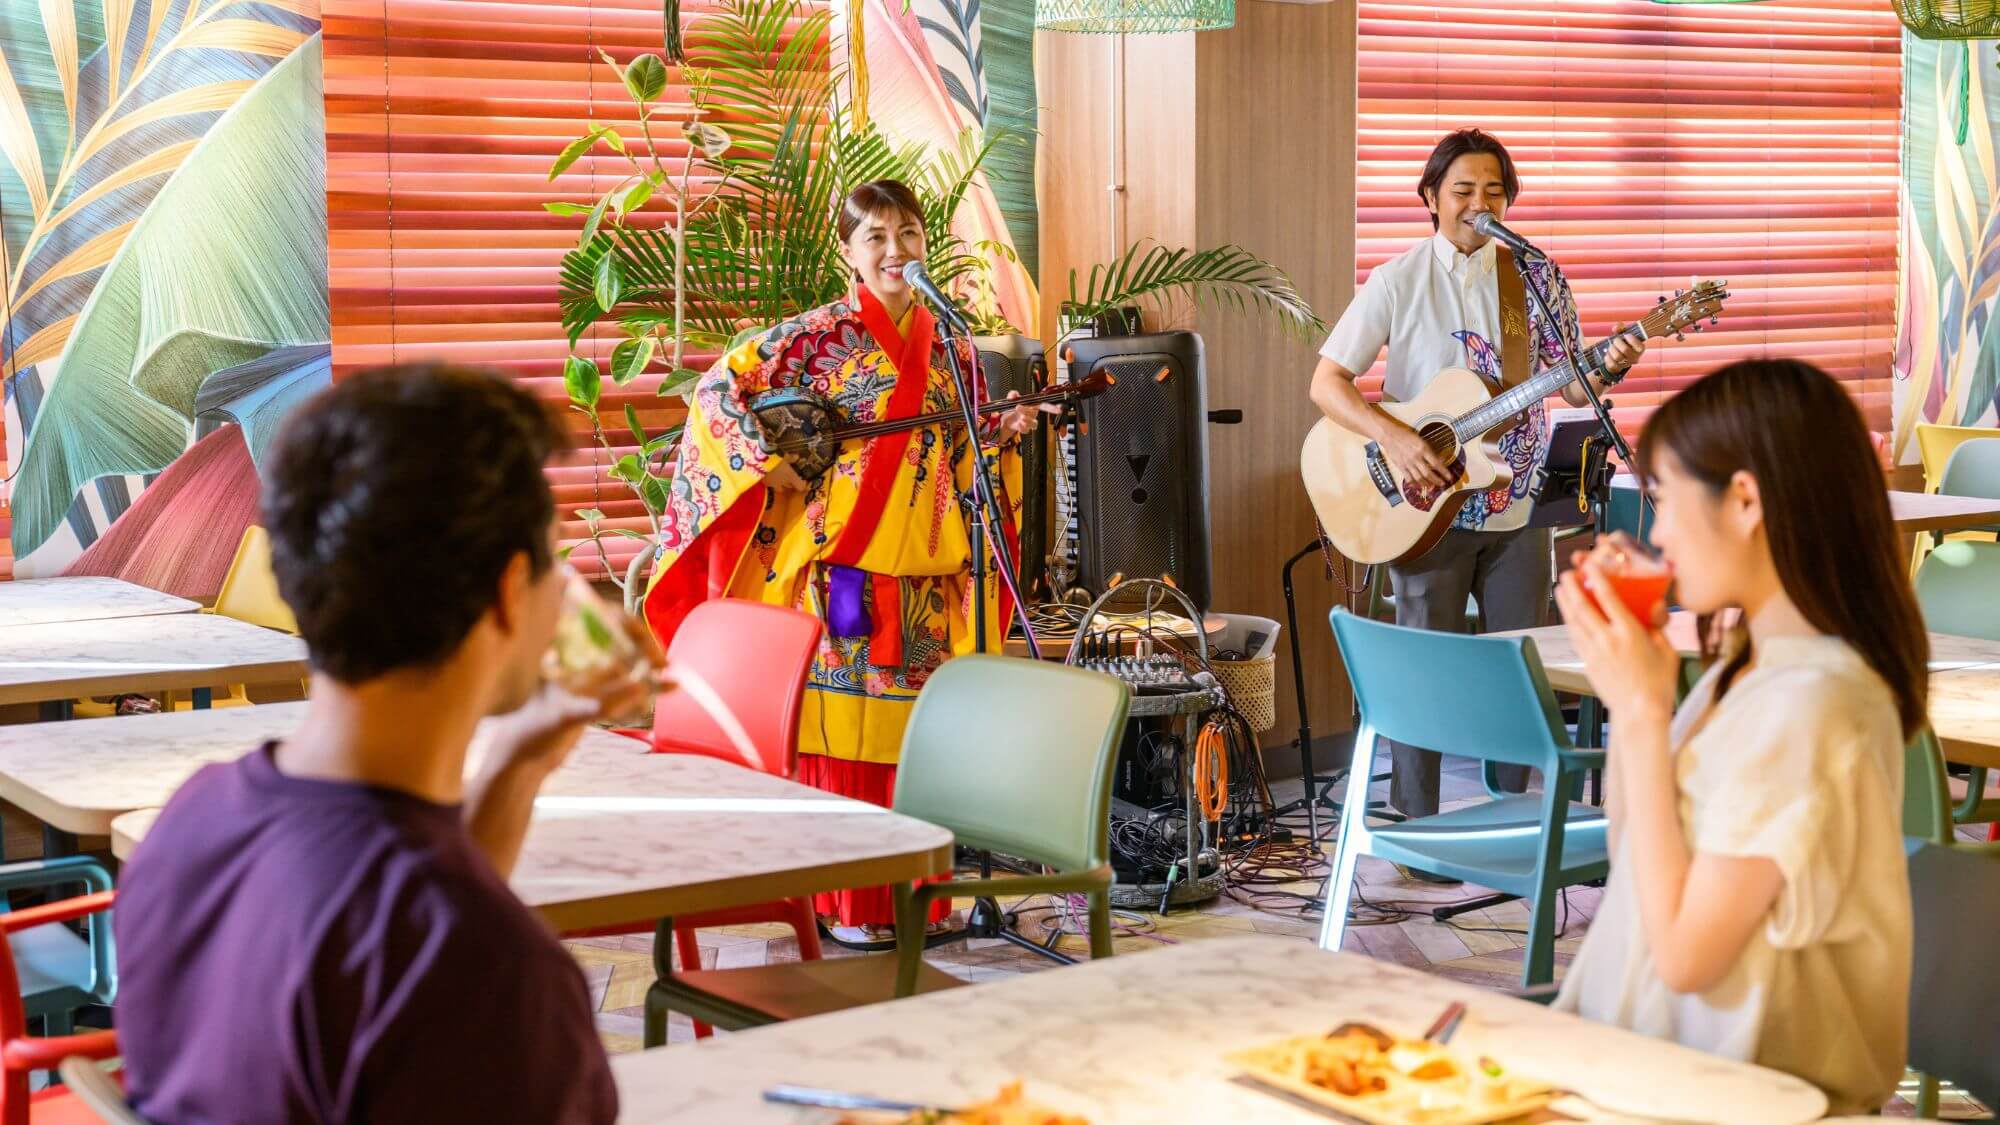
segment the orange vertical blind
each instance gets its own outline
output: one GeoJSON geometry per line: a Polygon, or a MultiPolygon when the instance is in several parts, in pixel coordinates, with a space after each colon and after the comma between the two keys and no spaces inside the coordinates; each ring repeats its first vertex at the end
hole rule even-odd
{"type": "MultiPolygon", "coordinates": [[[[553,405],[567,402],[560,374],[567,347],[557,301],[559,259],[574,245],[583,220],[549,215],[543,201],[591,201],[627,173],[625,160],[601,149],[550,183],[547,171],[564,146],[595,122],[615,125],[629,141],[640,137],[636,109],[598,51],[625,63],[642,53],[663,54],[660,0],[323,0],[334,377],[380,363],[448,360],[489,365],[507,372],[553,405]]],[[[587,534],[574,510],[596,506],[607,514],[606,526],[647,531],[643,507],[621,482],[604,478],[605,453],[591,445],[583,417],[573,413],[578,449],[552,470],[565,540],[587,534]]],[[[665,367],[654,369],[623,389],[604,379],[601,412],[621,452],[631,451],[622,406],[634,404],[647,431],[657,434],[684,414],[679,398],[655,395],[665,367]]],[[[655,127],[669,172],[679,174],[688,152],[676,126],[655,127]]],[[[672,67],[661,113],[678,122],[689,108],[685,78],[672,67]]],[[[591,330],[577,350],[604,365],[619,334],[612,325],[591,330]]],[[[613,565],[622,569],[637,548],[637,540],[606,537],[613,565]]],[[[712,6],[686,3],[682,11],[698,58],[700,19],[712,6]]],[[[638,222],[664,223],[672,212],[656,198],[638,222]]],[[[587,570],[595,554],[580,549],[574,559],[587,570]]],[[[693,354],[688,365],[702,367],[714,356],[693,354]]]]}
{"type": "Polygon", "coordinates": [[[1359,6],[1358,205],[1357,264],[1360,277],[1431,231],[1414,189],[1429,149],[1447,130],[1476,125],[1499,136],[1516,158],[1524,189],[1507,222],[1557,259],[1576,291],[1587,342],[1608,334],[1696,276],[1728,279],[1732,294],[1720,325],[1682,343],[1658,342],[1615,394],[1622,428],[1635,429],[1653,405],[1722,362],[1752,353],[1791,356],[1817,363],[1847,383],[1874,429],[1888,429],[1896,310],[1900,25],[1883,0],[1770,0],[1754,4],[1666,5],[1637,0],[1514,0],[1466,6],[1445,0],[1361,0],[1359,6]]]}

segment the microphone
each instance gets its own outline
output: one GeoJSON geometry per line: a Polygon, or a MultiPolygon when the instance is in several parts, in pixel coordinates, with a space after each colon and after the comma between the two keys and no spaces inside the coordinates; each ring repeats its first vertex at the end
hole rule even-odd
{"type": "Polygon", "coordinates": [[[1507,247],[1526,258],[1534,260],[1545,260],[1547,256],[1521,235],[1511,230],[1490,212],[1481,212],[1476,216],[1471,225],[1476,232],[1507,247]]]}
{"type": "Polygon", "coordinates": [[[905,283],[932,304],[942,317],[962,330],[967,327],[957,307],[929,277],[923,263],[919,261],[912,261],[905,264],[900,274],[905,283]]]}

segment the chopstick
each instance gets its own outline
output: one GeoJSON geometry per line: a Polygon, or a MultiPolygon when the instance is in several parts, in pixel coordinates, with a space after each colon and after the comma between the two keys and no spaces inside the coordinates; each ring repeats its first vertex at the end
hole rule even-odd
{"type": "Polygon", "coordinates": [[[1467,1006],[1462,1002],[1454,1001],[1447,1007],[1424,1035],[1424,1039],[1435,1042],[1441,1045],[1447,1044],[1455,1033],[1467,1010],[1467,1006]]]}

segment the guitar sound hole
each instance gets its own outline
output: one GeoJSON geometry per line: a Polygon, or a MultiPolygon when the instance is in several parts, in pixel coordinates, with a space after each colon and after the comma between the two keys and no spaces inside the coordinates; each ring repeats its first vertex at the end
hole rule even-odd
{"type": "MultiPolygon", "coordinates": [[[[1446,463],[1447,469],[1454,483],[1463,477],[1465,466],[1463,454],[1448,424],[1440,422],[1432,422],[1419,427],[1418,432],[1446,463]]],[[[1429,512],[1445,489],[1421,486],[1411,481],[1406,481],[1401,484],[1404,497],[1418,511],[1429,512]]]]}
{"type": "Polygon", "coordinates": [[[1458,450],[1456,439],[1449,425],[1441,422],[1431,422],[1421,427],[1418,432],[1426,441],[1448,464],[1457,459],[1458,450]]]}

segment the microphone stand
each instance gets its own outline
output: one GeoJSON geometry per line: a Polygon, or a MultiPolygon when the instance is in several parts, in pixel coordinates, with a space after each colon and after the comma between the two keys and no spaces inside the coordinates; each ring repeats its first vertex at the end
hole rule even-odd
{"type": "Polygon", "coordinates": [[[1632,451],[1612,420],[1609,405],[1591,384],[1589,376],[1594,372],[1602,372],[1602,363],[1591,348],[1581,349],[1583,355],[1591,356],[1591,364],[1588,368],[1579,361],[1579,339],[1574,341],[1568,323],[1554,315],[1549,299],[1528,269],[1528,256],[1516,248],[1513,252],[1517,270],[1544,323],[1554,325],[1557,338],[1567,363],[1577,375],[1577,381],[1598,418],[1605,438],[1617,452],[1622,462],[1628,466],[1634,464],[1632,451]]]}
{"type": "MultiPolygon", "coordinates": [[[[1000,505],[979,440],[978,418],[973,405],[973,383],[964,370],[951,334],[970,342],[970,327],[954,307],[935,302],[943,326],[949,367],[953,376],[960,416],[972,454],[974,470],[968,489],[960,494],[960,503],[967,516],[974,595],[974,652],[987,653],[992,645],[987,628],[987,585],[989,556],[998,569],[998,578],[1014,596],[1014,606],[1031,658],[1039,660],[1042,654],[1018,587],[1017,571],[1004,531],[1007,515],[1000,505]]],[[[993,895],[976,896],[961,937],[998,938],[1066,965],[1076,961],[1053,947],[1063,934],[1059,928],[1045,944],[1032,940],[1018,931],[1018,915],[1002,911],[993,895]]],[[[992,853],[980,852],[980,881],[992,879],[992,853]]]]}

